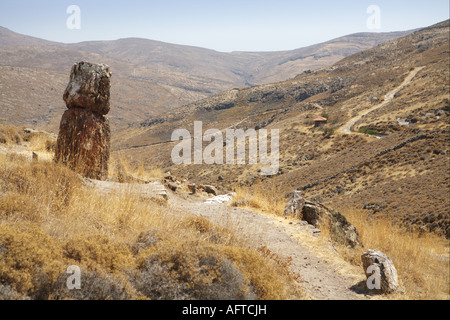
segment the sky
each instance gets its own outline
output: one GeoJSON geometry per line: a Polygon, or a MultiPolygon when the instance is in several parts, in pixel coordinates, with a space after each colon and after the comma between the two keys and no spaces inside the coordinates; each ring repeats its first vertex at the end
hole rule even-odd
{"type": "Polygon", "coordinates": [[[290,50],[330,40],[342,36],[359,32],[382,32],[401,31],[424,27],[449,19],[449,0],[369,0],[313,1],[291,0],[193,0],[189,1],[173,0],[130,0],[126,1],[84,0],[0,0],[0,25],[16,32],[48,40],[69,43],[96,40],[113,40],[130,37],[137,37],[179,44],[202,47],[224,52],[239,51],[271,51],[290,50]],[[74,4],[80,11],[68,10],[74,4]]]}

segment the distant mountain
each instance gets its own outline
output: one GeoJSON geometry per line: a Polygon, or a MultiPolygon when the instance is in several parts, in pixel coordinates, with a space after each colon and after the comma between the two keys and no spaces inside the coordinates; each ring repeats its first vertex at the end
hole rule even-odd
{"type": "Polygon", "coordinates": [[[130,38],[113,41],[105,41],[85,42],[68,46],[83,51],[93,52],[136,64],[143,65],[153,69],[167,68],[174,72],[186,73],[202,77],[217,79],[231,83],[236,86],[243,86],[274,82],[289,79],[308,69],[316,69],[337,62],[343,58],[360,51],[371,48],[381,43],[407,35],[414,30],[403,32],[379,33],[360,33],[346,36],[323,43],[289,51],[269,52],[235,52],[227,53],[196,47],[179,45],[143,39],[130,38]]]}
{"type": "Polygon", "coordinates": [[[143,39],[130,38],[113,41],[94,41],[71,44],[57,43],[23,35],[0,27],[0,87],[2,91],[0,98],[0,110],[8,112],[2,112],[0,121],[7,122],[17,125],[44,126],[51,131],[57,131],[59,117],[64,110],[63,102],[61,97],[66,85],[71,66],[76,62],[85,60],[96,63],[105,63],[111,66],[113,74],[112,91],[112,110],[110,116],[113,128],[126,126],[130,123],[141,121],[217,93],[237,87],[243,87],[292,78],[306,70],[314,70],[331,64],[345,57],[384,42],[410,33],[412,31],[388,33],[367,33],[350,35],[309,47],[290,51],[274,52],[239,52],[225,53],[197,47],[179,45],[143,39]]]}

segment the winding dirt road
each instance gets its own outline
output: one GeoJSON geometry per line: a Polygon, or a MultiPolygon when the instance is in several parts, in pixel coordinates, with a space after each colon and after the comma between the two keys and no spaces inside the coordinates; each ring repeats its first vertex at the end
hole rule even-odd
{"type": "Polygon", "coordinates": [[[368,114],[382,107],[391,102],[397,93],[405,87],[412,81],[419,71],[420,71],[425,67],[417,67],[413,70],[412,70],[402,83],[402,84],[393,90],[388,93],[384,96],[384,101],[381,103],[363,112],[350,120],[343,126],[339,130],[341,133],[348,134],[352,133],[352,129],[355,124],[363,117],[368,114]]]}

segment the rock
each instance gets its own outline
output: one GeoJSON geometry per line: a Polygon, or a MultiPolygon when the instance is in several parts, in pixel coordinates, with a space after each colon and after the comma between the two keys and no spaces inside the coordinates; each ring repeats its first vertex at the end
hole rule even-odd
{"type": "Polygon", "coordinates": [[[301,195],[301,191],[300,191],[295,190],[292,194],[287,206],[286,207],[284,213],[284,215],[288,215],[293,216],[298,218],[302,218],[302,211],[305,204],[305,201],[301,195]]]}
{"type": "Polygon", "coordinates": [[[306,200],[301,195],[301,191],[294,191],[284,211],[284,215],[290,215],[305,221],[317,228],[327,224],[330,232],[331,240],[338,243],[344,244],[353,248],[357,246],[363,246],[356,228],[346,219],[344,215],[333,209],[328,208],[321,204],[306,200]]]}
{"type": "Polygon", "coordinates": [[[200,185],[202,186],[198,186],[202,189],[207,193],[209,194],[213,194],[213,195],[217,196],[219,192],[218,191],[214,186],[208,185],[200,185]]]}
{"type": "Polygon", "coordinates": [[[174,192],[176,192],[177,188],[178,190],[178,185],[172,182],[168,182],[167,184],[168,188],[174,192]]]}
{"type": "Polygon", "coordinates": [[[165,173],[167,174],[164,174],[164,180],[174,182],[178,181],[176,179],[176,178],[169,173],[165,173]]]}
{"type": "Polygon", "coordinates": [[[100,64],[92,64],[88,62],[81,62],[75,64],[72,68],[70,77],[70,81],[64,93],[63,98],[68,109],[77,108],[83,108],[91,111],[99,115],[105,115],[109,113],[110,109],[110,83],[111,73],[108,65],[100,64]]]}
{"type": "Polygon", "coordinates": [[[392,293],[397,291],[399,286],[398,280],[398,276],[397,271],[391,259],[381,252],[376,250],[367,250],[361,257],[364,269],[366,273],[367,278],[371,277],[374,272],[367,272],[368,268],[371,266],[375,266],[375,269],[379,270],[380,280],[380,288],[381,292],[387,294],[392,293]]]}
{"type": "Polygon", "coordinates": [[[222,195],[216,196],[212,198],[205,200],[205,203],[210,203],[208,204],[215,203],[220,203],[218,204],[229,202],[232,200],[232,195],[230,194],[226,194],[228,195],[222,195]]]}
{"type": "Polygon", "coordinates": [[[61,120],[57,142],[55,156],[55,161],[63,163],[84,177],[92,179],[103,180],[107,178],[108,170],[108,163],[110,155],[110,128],[109,121],[102,116],[98,116],[88,110],[79,108],[72,108],[64,113],[61,120]]]}

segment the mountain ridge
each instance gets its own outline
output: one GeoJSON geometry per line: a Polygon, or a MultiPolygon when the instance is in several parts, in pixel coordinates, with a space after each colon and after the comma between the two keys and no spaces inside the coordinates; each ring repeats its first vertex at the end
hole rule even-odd
{"type": "Polygon", "coordinates": [[[130,123],[142,121],[177,108],[181,106],[236,87],[247,87],[255,84],[291,78],[308,69],[316,69],[325,65],[329,65],[347,55],[359,51],[383,41],[400,36],[411,31],[385,34],[373,34],[342,37],[326,43],[292,51],[272,52],[243,52],[223,53],[209,49],[172,44],[140,38],[127,38],[109,41],[93,41],[70,44],[58,43],[18,34],[3,27],[0,31],[0,67],[3,73],[0,82],[9,88],[0,99],[0,108],[10,110],[3,118],[3,122],[9,122],[15,125],[40,126],[49,131],[56,132],[58,128],[58,117],[62,114],[64,107],[58,93],[63,92],[71,66],[76,62],[86,60],[95,63],[105,63],[110,65],[113,73],[112,112],[110,117],[113,128],[125,127],[130,123]],[[31,87],[33,91],[29,96],[18,93],[31,87]],[[29,117],[21,117],[17,114],[29,114],[29,117]]]}

